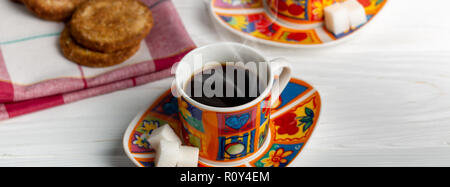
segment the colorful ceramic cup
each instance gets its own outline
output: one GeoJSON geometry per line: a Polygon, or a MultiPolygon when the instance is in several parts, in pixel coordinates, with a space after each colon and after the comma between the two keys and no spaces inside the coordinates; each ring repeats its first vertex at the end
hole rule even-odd
{"type": "Polygon", "coordinates": [[[324,8],[336,2],[338,0],[265,0],[268,6],[272,13],[273,13],[280,19],[288,22],[300,24],[313,24],[322,23],[324,19],[324,8]]]}
{"type": "Polygon", "coordinates": [[[185,144],[200,147],[200,159],[204,161],[223,162],[228,162],[245,159],[257,152],[266,141],[269,126],[271,105],[278,100],[270,98],[278,98],[281,92],[285,88],[291,77],[291,68],[287,61],[280,59],[269,61],[262,54],[256,50],[241,44],[235,43],[220,43],[197,48],[186,55],[176,68],[176,76],[172,92],[178,97],[178,102],[180,114],[180,118],[183,124],[182,130],[185,144]],[[249,63],[256,63],[258,67],[264,67],[268,80],[265,88],[259,96],[250,102],[240,106],[230,107],[218,107],[208,106],[198,102],[189,97],[185,91],[185,87],[194,73],[201,72],[206,62],[242,62],[247,65],[249,63]]]}

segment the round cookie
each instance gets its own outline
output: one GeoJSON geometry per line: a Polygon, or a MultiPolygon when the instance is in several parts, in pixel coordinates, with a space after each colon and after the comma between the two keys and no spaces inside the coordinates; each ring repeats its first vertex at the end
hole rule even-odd
{"type": "Polygon", "coordinates": [[[76,43],[72,38],[70,34],[69,28],[66,27],[61,34],[60,41],[60,45],[63,53],[65,57],[74,62],[81,65],[91,67],[106,67],[115,65],[123,62],[135,54],[139,50],[140,46],[139,44],[130,48],[122,50],[112,53],[103,53],[91,50],[84,48],[76,43]]]}
{"type": "Polygon", "coordinates": [[[64,21],[71,17],[71,16],[77,7],[78,6],[82,3],[86,1],[87,0],[21,0],[26,6],[27,8],[39,17],[43,19],[54,21],[64,21]]]}
{"type": "Polygon", "coordinates": [[[80,44],[85,47],[96,51],[107,52],[112,52],[134,46],[140,43],[148,34],[153,26],[153,20],[152,13],[146,5],[137,0],[91,0],[79,6],[75,12],[70,22],[71,32],[72,37],[80,44]]]}

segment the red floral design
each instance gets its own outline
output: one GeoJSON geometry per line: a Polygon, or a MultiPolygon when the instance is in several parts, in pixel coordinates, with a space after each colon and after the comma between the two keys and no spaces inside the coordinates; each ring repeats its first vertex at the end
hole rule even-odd
{"type": "Polygon", "coordinates": [[[277,3],[277,7],[279,11],[284,11],[288,9],[288,6],[286,2],[283,1],[285,0],[278,0],[277,3]]]}
{"type": "Polygon", "coordinates": [[[304,40],[309,36],[305,33],[292,33],[288,35],[287,38],[289,40],[302,41],[304,40]]]}
{"type": "Polygon", "coordinates": [[[280,127],[278,129],[278,134],[285,134],[292,135],[296,134],[299,130],[298,126],[297,128],[297,123],[296,114],[292,113],[288,113],[286,114],[281,116],[274,120],[275,125],[280,127]]]}
{"type": "Polygon", "coordinates": [[[248,15],[248,21],[251,22],[261,22],[264,18],[265,17],[261,14],[255,14],[251,15],[248,15]]]}
{"type": "Polygon", "coordinates": [[[264,104],[263,108],[262,109],[262,113],[265,115],[264,118],[268,118],[269,115],[271,110],[271,105],[270,107],[269,101],[271,97],[270,96],[266,98],[265,98],[263,102],[264,104]]]}
{"type": "Polygon", "coordinates": [[[255,29],[259,31],[261,33],[265,35],[270,37],[274,35],[279,28],[279,26],[275,24],[274,24],[265,17],[264,16],[263,14],[255,14],[253,15],[249,15],[248,17],[248,21],[254,23],[255,25],[255,29]]]}
{"type": "Polygon", "coordinates": [[[365,7],[367,7],[371,5],[371,1],[369,0],[357,0],[365,7]]]}
{"type": "Polygon", "coordinates": [[[294,4],[291,4],[288,8],[289,13],[295,16],[302,15],[300,14],[304,13],[305,10],[303,6],[294,4]]]}

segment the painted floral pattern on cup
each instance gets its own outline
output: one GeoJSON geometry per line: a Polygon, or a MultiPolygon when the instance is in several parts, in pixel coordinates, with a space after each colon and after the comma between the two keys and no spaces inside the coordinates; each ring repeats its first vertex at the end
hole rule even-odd
{"type": "Polygon", "coordinates": [[[267,0],[271,10],[276,14],[280,16],[279,18],[288,21],[295,22],[299,21],[299,23],[310,23],[319,22],[323,21],[324,12],[324,8],[333,4],[337,1],[335,0],[267,0]]]}
{"type": "Polygon", "coordinates": [[[182,100],[179,106],[179,110],[182,118],[186,121],[193,127],[199,131],[204,133],[204,129],[202,119],[202,110],[199,109],[189,103],[183,99],[182,100]]]}
{"type": "Polygon", "coordinates": [[[262,0],[212,0],[214,1],[213,4],[216,8],[233,9],[246,9],[261,8],[263,7],[262,0]]]}

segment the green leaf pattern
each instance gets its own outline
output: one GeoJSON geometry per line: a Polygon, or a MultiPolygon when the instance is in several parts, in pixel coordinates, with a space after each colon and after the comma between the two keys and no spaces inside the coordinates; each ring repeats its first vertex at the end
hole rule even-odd
{"type": "Polygon", "coordinates": [[[311,109],[307,107],[305,107],[305,112],[306,116],[296,118],[299,120],[300,124],[297,126],[302,126],[303,124],[303,132],[305,132],[311,127],[314,122],[314,111],[311,109]]]}

